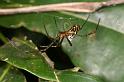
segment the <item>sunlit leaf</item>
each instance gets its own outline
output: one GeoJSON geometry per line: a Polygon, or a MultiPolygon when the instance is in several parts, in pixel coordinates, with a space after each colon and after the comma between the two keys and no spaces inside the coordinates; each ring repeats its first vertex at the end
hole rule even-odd
{"type": "Polygon", "coordinates": [[[31,42],[27,41],[26,41],[15,39],[14,42],[14,44],[12,43],[11,42],[5,45],[0,48],[0,59],[3,61],[5,61],[10,64],[14,66],[25,70],[41,78],[49,80],[55,80],[55,77],[52,69],[46,61],[42,55],[42,53],[41,53],[37,50],[35,48],[35,44],[34,46],[31,42]]]}

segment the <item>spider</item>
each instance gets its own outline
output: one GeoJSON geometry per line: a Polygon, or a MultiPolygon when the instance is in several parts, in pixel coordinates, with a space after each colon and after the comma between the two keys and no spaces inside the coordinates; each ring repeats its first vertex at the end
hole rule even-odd
{"type": "MultiPolygon", "coordinates": [[[[41,46],[46,48],[40,51],[47,51],[50,47],[57,47],[57,46],[60,46],[62,43],[65,37],[66,38],[70,46],[72,46],[72,43],[71,42],[73,38],[77,35],[79,36],[82,36],[77,34],[83,27],[86,23],[88,21],[90,14],[88,15],[87,19],[84,21],[84,23],[82,24],[82,26],[79,25],[78,24],[73,25],[70,29],[66,30],[64,29],[64,26],[63,29],[64,29],[64,31],[58,33],[55,39],[52,43],[50,43],[48,46],[41,46]],[[53,46],[53,44],[57,42],[57,45],[53,46]]],[[[96,31],[98,29],[99,23],[100,22],[100,18],[98,22],[97,26],[95,30],[85,35],[87,36],[96,33],[96,31]]],[[[45,25],[44,25],[44,28],[46,32],[49,37],[49,35],[48,35],[45,25]]],[[[57,25],[56,20],[55,20],[55,24],[57,25]]],[[[54,18],[55,19],[55,18],[54,18]]]]}

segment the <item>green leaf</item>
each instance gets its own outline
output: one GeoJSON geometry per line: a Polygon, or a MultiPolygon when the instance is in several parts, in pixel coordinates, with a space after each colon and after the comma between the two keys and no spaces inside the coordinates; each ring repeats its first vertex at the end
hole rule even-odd
{"type": "MultiPolygon", "coordinates": [[[[90,20],[89,21],[94,23],[98,23],[97,22],[100,17],[101,19],[100,25],[104,26],[105,28],[109,28],[116,31],[123,33],[124,33],[123,22],[124,16],[123,15],[124,13],[123,8],[124,10],[124,5],[116,5],[118,6],[107,7],[105,8],[101,8],[99,11],[92,13],[91,17],[90,15],[90,20]]],[[[82,19],[80,18],[86,17],[86,15],[81,13],[78,14],[69,12],[61,12],[61,13],[73,16],[82,19]]]]}
{"type": "Polygon", "coordinates": [[[25,82],[26,81],[24,75],[17,69],[8,64],[6,64],[2,62],[0,62],[0,82],[18,82],[16,81],[21,82],[25,82]]]}
{"type": "Polygon", "coordinates": [[[37,47],[35,45],[28,41],[24,41],[16,39],[14,39],[14,44],[11,42],[5,45],[0,48],[0,59],[3,61],[5,61],[10,64],[14,66],[25,70],[41,78],[48,80],[55,80],[55,77],[52,69],[48,64],[42,55],[43,54],[38,51],[39,50],[34,49],[37,47]]]}
{"type": "MultiPolygon", "coordinates": [[[[88,74],[85,74],[81,72],[73,72],[73,71],[69,71],[70,70],[56,71],[55,75],[56,75],[56,77],[58,79],[57,82],[105,82],[101,78],[97,77],[98,76],[88,75],[88,74]]],[[[39,82],[49,82],[49,81],[45,81],[45,80],[39,79],[40,81],[39,82]]],[[[50,82],[51,82],[51,81],[50,82]]]]}
{"type": "Polygon", "coordinates": [[[61,82],[105,82],[99,78],[98,77],[85,74],[84,74],[80,72],[64,71],[59,72],[57,73],[58,77],[58,78],[60,81],[61,82]]]}
{"type": "MultiPolygon", "coordinates": [[[[43,32],[44,34],[44,27],[43,29],[44,22],[45,20],[45,24],[47,28],[51,28],[51,27],[55,29],[57,29],[55,24],[54,22],[54,18],[55,16],[58,20],[62,18],[64,18],[62,19],[70,17],[73,18],[73,16],[67,16],[65,13],[64,15],[60,13],[52,13],[48,12],[50,13],[35,13],[31,14],[33,13],[27,14],[20,14],[5,16],[0,16],[0,25],[5,26],[3,27],[13,28],[17,28],[23,26],[31,30],[33,30],[39,32],[43,32]]],[[[48,1],[34,0],[25,0],[27,1],[23,0],[21,1],[15,0],[2,0],[2,2],[1,7],[2,5],[6,7],[6,6],[9,7],[9,4],[11,8],[16,7],[22,7],[27,5],[28,6],[43,4],[57,3],[68,2],[74,2],[79,1],[80,3],[80,0],[67,0],[69,1],[65,0],[57,0],[59,1],[53,0],[48,1]],[[31,1],[34,1],[32,4],[31,1]]],[[[84,1],[101,1],[99,0],[81,0],[84,1]]],[[[54,30],[52,29],[51,29],[52,31],[54,30]]],[[[63,23],[62,20],[61,22],[63,23]]],[[[53,35],[52,33],[51,36],[53,35]]],[[[60,26],[59,28],[61,28],[60,26]]]]}
{"type": "MultiPolygon", "coordinates": [[[[89,20],[95,23],[96,24],[90,23],[89,22],[84,26],[85,28],[79,34],[79,35],[86,34],[94,30],[97,24],[98,18],[102,18],[101,19],[100,25],[103,25],[99,27],[96,33],[96,37],[91,35],[87,37],[75,37],[72,41],[73,46],[71,48],[68,44],[67,41],[64,41],[63,44],[63,48],[66,53],[68,53],[68,55],[71,59],[74,64],[79,67],[86,73],[96,75],[103,77],[106,81],[104,82],[122,82],[124,81],[123,76],[124,78],[124,73],[121,71],[124,71],[124,65],[123,67],[124,62],[123,57],[124,59],[124,50],[123,52],[124,44],[123,46],[124,38],[124,30],[122,30],[123,28],[123,23],[124,15],[123,17],[124,12],[122,11],[123,5],[119,5],[121,6],[117,6],[103,9],[103,11],[94,13],[91,17],[91,20],[89,20]]],[[[80,18],[83,15],[69,13],[71,16],[71,14],[75,16],[80,18]]]]}
{"type": "Polygon", "coordinates": [[[124,75],[124,73],[121,71],[124,71],[124,65],[123,67],[124,62],[123,57],[124,59],[124,50],[123,52],[124,44],[123,46],[124,39],[124,35],[115,31],[110,30],[102,27],[99,27],[99,29],[96,34],[96,37],[97,38],[88,36],[89,37],[85,37],[79,38],[81,37],[75,37],[72,42],[73,44],[72,48],[67,42],[63,44],[63,49],[67,52],[69,57],[70,57],[72,61],[76,66],[81,67],[82,70],[87,73],[101,76],[110,81],[106,81],[108,82],[120,82],[124,81],[123,77],[124,75]]]}
{"type": "MultiPolygon", "coordinates": [[[[68,41],[63,41],[63,49],[68,55],[72,61],[76,66],[81,67],[81,71],[82,69],[84,72],[89,74],[101,76],[101,77],[107,81],[104,82],[122,82],[124,81],[123,76],[124,78],[124,62],[123,57],[124,51],[123,52],[124,44],[123,46],[124,39],[124,34],[123,36],[124,31],[123,24],[124,15],[123,17],[124,12],[123,10],[124,5],[119,5],[117,6],[113,6],[106,8],[100,9],[100,11],[93,13],[90,17],[90,19],[88,23],[83,27],[86,27],[82,30],[81,30],[79,34],[81,35],[86,34],[94,30],[97,24],[98,18],[101,18],[100,26],[96,34],[96,36],[80,37],[75,37],[72,41],[73,46],[71,48],[69,45],[67,42],[68,41]]],[[[77,14],[68,12],[61,12],[59,13],[50,13],[32,14],[28,14],[24,15],[24,14],[9,16],[0,17],[0,25],[6,26],[8,27],[12,27],[16,28],[23,25],[29,29],[45,33],[43,28],[43,24],[45,24],[46,27],[50,36],[55,37],[55,36],[59,31],[59,30],[63,31],[63,25],[67,27],[65,27],[66,30],[70,28],[74,23],[82,25],[83,21],[75,18],[76,17],[84,19],[86,18],[86,15],[81,13],[77,14]],[[54,16],[56,17],[58,26],[57,28],[54,21],[54,16]],[[69,24],[68,22],[69,21],[73,24],[69,24]],[[68,18],[71,18],[71,20],[68,20],[68,18]],[[67,15],[72,15],[70,16],[65,16],[67,15]],[[10,21],[13,19],[15,21],[10,21]]]]}

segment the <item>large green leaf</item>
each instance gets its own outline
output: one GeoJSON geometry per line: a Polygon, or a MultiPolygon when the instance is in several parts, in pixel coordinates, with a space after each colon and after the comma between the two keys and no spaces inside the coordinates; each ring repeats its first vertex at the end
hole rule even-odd
{"type": "MultiPolygon", "coordinates": [[[[63,70],[65,71],[58,71],[55,73],[57,80],[57,82],[104,82],[103,79],[102,79],[99,77],[91,75],[85,74],[81,72],[74,72],[70,70],[65,70],[67,71],[63,70]]],[[[50,81],[46,81],[42,79],[41,78],[39,82],[48,82],[50,81]]]]}
{"type": "Polygon", "coordinates": [[[25,70],[41,78],[49,80],[55,80],[55,77],[52,69],[45,60],[42,55],[38,50],[36,50],[34,45],[28,41],[24,41],[16,39],[14,41],[16,45],[9,43],[5,45],[0,48],[0,59],[3,61],[5,61],[10,64],[14,66],[25,70]]]}
{"type": "Polygon", "coordinates": [[[83,74],[79,72],[65,71],[60,71],[62,72],[58,72],[58,80],[60,80],[60,82],[105,82],[99,78],[98,77],[85,74],[83,74]]]}
{"type": "Polygon", "coordinates": [[[16,81],[21,82],[25,82],[26,81],[24,75],[20,72],[19,71],[19,70],[15,68],[10,65],[5,63],[6,62],[2,63],[4,62],[0,62],[0,82],[18,82],[16,81]]]}
{"type": "MultiPolygon", "coordinates": [[[[123,57],[124,59],[124,52],[123,50],[124,46],[123,41],[124,43],[124,31],[123,22],[124,17],[123,14],[124,14],[123,9],[124,6],[123,5],[117,6],[103,9],[101,12],[97,12],[92,15],[94,16],[91,16],[91,20],[89,21],[92,21],[97,24],[96,19],[101,18],[101,22],[99,23],[103,26],[100,26],[98,30],[97,29],[96,37],[90,37],[92,36],[84,37],[78,37],[74,38],[72,42],[74,46],[70,47],[67,42],[63,43],[63,48],[68,54],[74,64],[79,67],[87,73],[101,76],[102,77],[107,81],[105,82],[122,82],[124,81],[123,76],[124,78],[124,73],[121,71],[124,71],[124,65],[123,67],[124,62],[123,57]],[[108,29],[109,28],[111,29],[108,29]]],[[[94,24],[88,23],[85,26],[86,29],[78,34],[80,34],[80,35],[84,33],[88,33],[91,31],[86,31],[90,28],[95,29],[94,26],[95,28],[94,24]]],[[[72,14],[78,17],[81,17],[81,15],[77,14],[72,14]]],[[[69,13],[67,14],[71,14],[73,13],[69,13]]]]}
{"type": "MultiPolygon", "coordinates": [[[[0,25],[11,28],[17,28],[21,26],[27,27],[29,29],[34,30],[40,32],[44,31],[43,30],[43,26],[44,20],[45,22],[45,24],[49,24],[47,26],[48,28],[55,27],[55,23],[53,24],[51,24],[55,21],[53,19],[56,15],[57,19],[59,19],[64,18],[69,16],[65,15],[58,13],[36,13],[34,14],[19,14],[7,16],[0,16],[0,25]],[[47,19],[45,20],[43,19],[47,19]]],[[[15,0],[2,0],[1,4],[0,5],[0,6],[4,7],[8,6],[6,7],[22,7],[27,5],[28,6],[43,4],[54,3],[68,2],[81,1],[79,0],[57,0],[59,1],[52,0],[46,1],[36,0],[32,0],[34,2],[31,2],[31,0],[27,0],[25,1],[26,0],[21,1],[15,0]]],[[[100,0],[81,0],[84,1],[102,1],[100,0]]],[[[69,17],[73,18],[73,16],[71,16],[69,17]]]]}
{"type": "Polygon", "coordinates": [[[124,59],[123,53],[124,55],[123,47],[124,49],[123,41],[124,43],[124,35],[120,33],[110,30],[107,29],[102,27],[99,27],[99,29],[96,34],[96,37],[97,38],[88,36],[87,38],[85,37],[79,38],[81,37],[77,37],[72,41],[73,45],[72,47],[68,45],[68,43],[63,44],[63,48],[68,54],[75,65],[81,67],[81,69],[85,71],[87,73],[101,76],[110,81],[106,81],[108,82],[120,82],[124,81],[123,77],[124,75],[124,73],[121,71],[124,71],[124,65],[123,67],[124,62],[123,57],[124,59]]]}
{"type": "MultiPolygon", "coordinates": [[[[123,23],[124,15],[123,17],[124,12],[123,9],[124,5],[117,5],[119,6],[114,6],[106,8],[100,9],[101,11],[96,12],[91,15],[90,18],[89,22],[86,24],[84,29],[80,31],[80,33],[78,34],[82,35],[88,33],[93,30],[94,30],[97,24],[98,18],[101,18],[100,26],[96,34],[96,38],[91,36],[85,37],[75,37],[72,41],[73,46],[71,48],[69,45],[67,42],[68,41],[63,41],[63,49],[68,55],[72,61],[76,66],[81,67],[81,71],[82,70],[86,73],[87,73],[100,76],[108,82],[122,82],[124,81],[123,76],[124,78],[124,65],[123,67],[124,62],[123,58],[124,50],[123,52],[124,44],[123,46],[124,38],[124,34],[123,36],[124,30],[123,31],[124,27],[123,26],[124,22],[123,23]]],[[[65,29],[69,29],[70,27],[67,26],[71,26],[76,23],[81,25],[83,22],[83,20],[81,20],[74,18],[76,17],[84,19],[87,16],[81,13],[77,14],[68,12],[62,12],[60,13],[50,13],[32,14],[28,14],[24,15],[24,14],[9,16],[0,17],[0,25],[6,26],[9,27],[14,27],[16,28],[23,25],[29,29],[45,33],[44,31],[43,24],[44,23],[50,35],[50,36],[55,37],[59,30],[64,30],[62,28],[64,24],[65,28],[65,29]],[[58,27],[56,27],[53,17],[56,16],[57,24],[58,27]],[[10,21],[13,19],[15,21],[10,21]],[[72,16],[67,16],[67,15],[71,15],[72,16]],[[68,23],[71,22],[71,24],[68,23]]]]}

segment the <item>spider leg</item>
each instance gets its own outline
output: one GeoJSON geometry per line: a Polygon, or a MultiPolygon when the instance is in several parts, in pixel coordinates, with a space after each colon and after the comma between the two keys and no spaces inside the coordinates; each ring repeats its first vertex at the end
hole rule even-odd
{"type": "Polygon", "coordinates": [[[55,16],[54,18],[55,24],[58,29],[58,27],[57,22],[55,16]]]}
{"type": "Polygon", "coordinates": [[[45,24],[43,22],[44,30],[45,28],[45,33],[46,33],[48,37],[50,37],[47,31],[45,24]]]}
{"type": "Polygon", "coordinates": [[[51,46],[52,48],[52,45],[56,42],[58,37],[56,37],[54,41],[48,45],[45,49],[39,51],[47,51],[51,46]]]}
{"type": "Polygon", "coordinates": [[[70,45],[71,47],[72,45],[72,44],[70,40],[69,40],[67,36],[66,37],[66,38],[68,42],[70,45]]]}
{"type": "Polygon", "coordinates": [[[98,23],[96,27],[96,32],[98,30],[99,24],[101,19],[99,17],[98,23]]]}
{"type": "Polygon", "coordinates": [[[94,31],[91,32],[86,35],[90,35],[96,33],[97,29],[98,31],[99,24],[101,19],[99,17],[98,23],[94,31]]]}
{"type": "Polygon", "coordinates": [[[99,18],[98,23],[94,31],[87,33],[89,34],[81,35],[77,34],[77,36],[82,37],[83,37],[96,33],[96,32],[98,29],[101,18],[100,20],[99,18]]]}
{"type": "Polygon", "coordinates": [[[82,29],[88,20],[90,16],[90,13],[87,18],[84,22],[80,29],[82,29]]]}
{"type": "Polygon", "coordinates": [[[60,46],[62,43],[64,39],[64,37],[58,40],[60,41],[57,43],[57,46],[60,46]]]}

